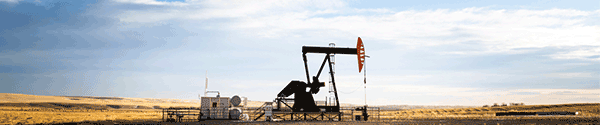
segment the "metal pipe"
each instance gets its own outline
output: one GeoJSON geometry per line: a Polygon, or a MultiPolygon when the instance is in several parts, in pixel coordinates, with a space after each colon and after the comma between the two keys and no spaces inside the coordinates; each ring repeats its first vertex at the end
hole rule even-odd
{"type": "MultiPolygon", "coordinates": [[[[206,93],[217,93],[218,94],[217,97],[220,97],[220,93],[217,89],[217,91],[206,91],[206,93]]],[[[206,95],[205,94],[205,96],[206,96],[206,95]]]]}
{"type": "Polygon", "coordinates": [[[316,76],[317,80],[318,79],[321,73],[324,66],[328,59],[329,61],[330,57],[329,58],[330,54],[328,52],[323,62],[322,63],[322,64],[316,76]]]}
{"type": "Polygon", "coordinates": [[[303,53],[303,58],[305,69],[307,79],[307,83],[311,83],[310,80],[310,79],[307,63],[306,52],[303,53]]]}

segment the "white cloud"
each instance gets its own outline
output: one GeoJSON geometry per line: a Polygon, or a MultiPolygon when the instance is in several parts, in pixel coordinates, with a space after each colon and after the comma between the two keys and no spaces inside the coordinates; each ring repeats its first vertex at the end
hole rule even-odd
{"type": "MultiPolygon", "coordinates": [[[[586,103],[595,102],[595,100],[600,99],[600,89],[525,89],[503,90],[485,89],[471,88],[451,87],[424,85],[371,85],[370,87],[371,93],[376,90],[383,90],[384,93],[392,93],[395,95],[422,97],[444,97],[446,98],[429,104],[456,105],[481,105],[497,103],[524,102],[527,104],[549,104],[572,103],[586,103]],[[414,93],[412,94],[405,94],[407,93],[414,93]]],[[[417,104],[423,102],[412,102],[415,100],[387,100],[378,99],[374,100],[369,100],[370,104],[388,105],[395,104],[417,104]]],[[[359,104],[362,100],[354,99],[344,100],[346,101],[359,104]]],[[[385,97],[391,98],[395,96],[386,96],[385,97]]]]}
{"type": "MultiPolygon", "coordinates": [[[[588,56],[594,56],[600,49],[599,26],[585,23],[599,11],[585,11],[569,9],[531,10],[493,10],[485,8],[468,8],[457,10],[440,9],[419,11],[411,10],[395,12],[385,8],[365,9],[348,9],[345,2],[333,0],[329,1],[240,1],[234,2],[226,1],[212,1],[186,1],[193,7],[183,7],[167,9],[142,11],[129,11],[121,14],[120,19],[124,22],[158,22],[168,20],[203,20],[219,18],[227,18],[233,20],[220,26],[221,29],[244,33],[248,35],[269,38],[279,38],[303,35],[329,37],[333,36],[342,37],[359,36],[374,41],[392,41],[400,45],[417,46],[426,46],[449,45],[470,42],[479,43],[484,49],[477,51],[465,51],[461,50],[441,52],[447,54],[516,53],[527,52],[512,49],[524,48],[563,47],[592,46],[596,48],[570,51],[549,56],[556,59],[584,59],[588,56]],[[362,12],[373,12],[378,14],[363,15],[362,12]],[[324,14],[336,14],[345,13],[341,15],[320,16],[324,14]]],[[[157,1],[143,0],[133,2],[153,3],[157,1]]],[[[600,60],[598,57],[591,60],[600,60]]]]}
{"type": "MultiPolygon", "coordinates": [[[[268,15],[275,15],[286,12],[292,11],[309,12],[303,9],[310,8],[319,8],[323,10],[310,11],[311,13],[322,14],[332,13],[332,10],[327,9],[345,6],[344,2],[338,0],[318,1],[314,0],[294,1],[278,1],[274,0],[252,1],[230,1],[208,0],[206,1],[187,1],[185,2],[192,6],[186,7],[181,7],[169,9],[152,10],[144,11],[127,11],[119,16],[122,22],[154,22],[168,20],[202,20],[218,18],[225,18],[258,17],[268,15]]],[[[164,2],[157,2],[153,0],[123,0],[126,1],[136,3],[166,3],[164,2]]]]}
{"type": "MultiPolygon", "coordinates": [[[[276,31],[282,37],[299,30],[315,30],[338,31],[366,37],[377,40],[388,40],[395,41],[399,44],[416,45],[434,45],[453,44],[470,41],[479,41],[487,46],[489,52],[502,52],[517,48],[560,46],[572,46],[587,45],[600,46],[600,42],[594,40],[596,26],[588,26],[581,24],[583,19],[560,18],[566,13],[570,13],[574,10],[556,10],[534,11],[530,10],[524,11],[488,10],[477,8],[469,8],[455,11],[445,10],[411,11],[403,11],[392,14],[377,16],[364,16],[360,15],[338,16],[329,18],[311,17],[307,14],[297,13],[259,17],[251,17],[229,27],[233,29],[255,28],[269,30],[260,30],[256,33],[276,31]],[[460,37],[461,34],[470,35],[466,37],[460,37]],[[247,24],[252,24],[250,28],[247,24]]],[[[584,16],[589,13],[582,12],[576,14],[584,16]]]]}
{"type": "Polygon", "coordinates": [[[286,86],[288,81],[278,81],[260,80],[220,80],[224,83],[221,84],[230,84],[229,88],[230,87],[243,89],[246,88],[252,88],[269,87],[280,87],[282,88],[286,86]]]}
{"type": "MultiPolygon", "coordinates": [[[[591,60],[600,61],[600,47],[596,48],[584,48],[572,51],[558,53],[550,56],[553,58],[558,59],[576,59],[591,60]]],[[[600,41],[600,40],[598,41],[599,43],[600,41]]]]}
{"type": "Polygon", "coordinates": [[[400,92],[409,92],[422,93],[426,93],[434,95],[442,95],[450,93],[454,93],[456,97],[457,96],[461,94],[455,94],[458,92],[462,92],[476,90],[475,88],[466,88],[452,87],[448,87],[429,85],[371,85],[368,87],[375,88],[382,88],[386,92],[395,92],[393,93],[400,92]]]}
{"type": "Polygon", "coordinates": [[[517,89],[510,92],[534,92],[546,95],[551,94],[562,94],[566,93],[574,95],[600,95],[600,89],[517,89]]]}
{"type": "Polygon", "coordinates": [[[548,10],[520,10],[516,12],[521,16],[561,16],[568,17],[581,16],[585,16],[589,15],[594,12],[581,11],[579,10],[565,9],[552,9],[548,10]]]}
{"type": "Polygon", "coordinates": [[[375,9],[355,9],[353,10],[359,13],[367,12],[382,13],[393,13],[394,11],[388,9],[382,8],[379,8],[375,9]]]}
{"type": "Polygon", "coordinates": [[[181,6],[188,5],[188,4],[181,2],[177,1],[171,2],[160,1],[152,0],[114,0],[115,2],[124,3],[140,4],[151,5],[170,5],[181,6]]]}
{"type": "Polygon", "coordinates": [[[511,94],[511,91],[491,90],[483,90],[476,88],[453,87],[449,87],[436,85],[391,85],[370,85],[369,88],[379,89],[383,89],[384,92],[389,93],[413,93],[419,95],[447,96],[467,97],[482,96],[505,95],[511,94]]]}
{"type": "Polygon", "coordinates": [[[0,2],[14,3],[18,3],[19,1],[23,1],[21,0],[0,0],[0,2]]]}
{"type": "Polygon", "coordinates": [[[452,96],[466,97],[487,96],[499,96],[518,95],[522,95],[519,93],[529,93],[535,95],[562,95],[566,94],[575,95],[600,95],[600,89],[522,89],[504,90],[496,89],[498,90],[490,89],[471,88],[459,87],[450,87],[435,85],[388,85],[369,85],[369,88],[377,89],[381,89],[385,92],[396,93],[416,93],[426,95],[445,96],[443,95],[452,96]]]}
{"type": "Polygon", "coordinates": [[[594,77],[593,73],[587,72],[575,72],[571,73],[550,73],[543,75],[545,76],[553,78],[569,78],[586,77],[594,77]]]}
{"type": "Polygon", "coordinates": [[[369,15],[358,15],[322,17],[312,15],[308,12],[292,12],[276,15],[244,17],[226,29],[245,32],[250,35],[270,38],[275,37],[288,37],[298,35],[298,32],[306,33],[305,36],[327,36],[350,37],[359,36],[372,41],[392,41],[400,45],[417,46],[427,46],[450,45],[468,42],[474,42],[480,44],[484,48],[480,51],[466,51],[460,50],[448,52],[454,54],[509,53],[521,52],[513,49],[523,48],[566,47],[588,46],[597,47],[590,50],[583,50],[550,56],[557,59],[563,59],[574,58],[581,59],[585,56],[598,54],[595,50],[600,49],[600,41],[597,34],[599,26],[584,23],[591,12],[563,9],[541,10],[490,10],[479,8],[468,8],[459,10],[402,11],[391,14],[369,15]]]}
{"type": "MultiPolygon", "coordinates": [[[[423,104],[428,105],[474,105],[472,106],[490,105],[494,103],[500,103],[523,102],[526,104],[550,104],[573,103],[590,103],[600,99],[600,89],[485,89],[477,88],[451,87],[432,85],[369,85],[368,89],[368,103],[372,105],[374,104],[381,105],[391,105],[404,104],[419,105],[423,104]],[[430,100],[434,102],[423,102],[430,100]]],[[[364,103],[364,100],[361,94],[357,94],[361,96],[343,96],[342,101],[347,103],[360,104],[364,103]]]]}
{"type": "MultiPolygon", "coordinates": [[[[432,75],[369,75],[371,76],[367,76],[367,84],[377,83],[378,84],[391,84],[408,83],[412,83],[416,81],[427,79],[432,77],[432,75]]],[[[336,83],[338,83],[337,87],[346,87],[353,88],[357,86],[357,85],[361,85],[364,84],[364,76],[362,75],[337,75],[336,78],[336,83]]],[[[322,81],[325,80],[324,78],[322,81]]]]}
{"type": "MultiPolygon", "coordinates": [[[[550,55],[553,59],[579,59],[600,61],[600,34],[600,26],[589,23],[600,14],[600,10],[592,11],[584,11],[569,9],[529,10],[524,9],[514,10],[495,10],[487,8],[467,8],[456,10],[443,9],[431,10],[417,10],[395,11],[383,8],[361,9],[350,8],[342,1],[312,1],[215,1],[185,1],[186,7],[174,7],[166,9],[136,10],[126,11],[119,16],[122,22],[133,23],[157,23],[174,20],[179,21],[204,23],[213,19],[223,19],[227,21],[219,21],[219,25],[210,25],[220,30],[226,30],[233,33],[266,38],[280,38],[312,36],[328,39],[333,37],[354,38],[361,36],[363,40],[391,42],[409,48],[427,46],[454,45],[468,43],[475,43],[484,49],[467,51],[463,50],[447,51],[441,51],[439,53],[454,54],[525,53],[529,50],[514,50],[521,48],[569,48],[587,46],[586,48],[574,49],[550,55]]],[[[505,90],[483,90],[476,88],[466,88],[431,85],[398,85],[394,83],[423,83],[414,81],[437,78],[430,75],[389,76],[369,76],[369,82],[374,84],[368,84],[369,88],[391,93],[412,93],[430,96],[452,96],[479,101],[483,104],[498,102],[524,101],[533,99],[562,100],[568,100],[573,97],[597,98],[600,93],[597,89],[527,89],[505,90]],[[519,93],[534,93],[530,95],[519,95],[519,93]]],[[[234,88],[245,88],[257,86],[277,87],[277,90],[290,81],[233,81],[222,81],[232,84],[234,88]]],[[[337,77],[338,86],[344,90],[352,90],[362,85],[362,75],[345,76],[341,75],[337,77]]],[[[555,78],[592,77],[591,73],[549,73],[544,76],[555,78]]],[[[462,76],[469,79],[454,82],[476,81],[480,79],[492,79],[497,76],[472,77],[479,75],[473,74],[453,74],[446,77],[462,76]]],[[[124,1],[131,3],[149,4],[157,1],[124,1]]],[[[444,100],[448,102],[454,101],[459,104],[471,103],[480,104],[472,101],[458,102],[452,100],[444,100]]],[[[509,77],[510,75],[500,74],[499,77],[509,77]]],[[[192,27],[202,27],[188,23],[192,27]]],[[[165,5],[159,2],[152,5],[165,5]]],[[[384,102],[389,100],[378,100],[384,102]]]]}

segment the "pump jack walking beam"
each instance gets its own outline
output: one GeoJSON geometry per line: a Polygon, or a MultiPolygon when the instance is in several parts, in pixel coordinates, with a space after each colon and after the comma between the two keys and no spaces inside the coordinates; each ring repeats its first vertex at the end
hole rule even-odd
{"type": "Polygon", "coordinates": [[[319,47],[307,46],[303,46],[302,50],[304,54],[309,53],[319,53],[336,54],[357,54],[357,50],[356,48],[340,47],[319,47]]]}

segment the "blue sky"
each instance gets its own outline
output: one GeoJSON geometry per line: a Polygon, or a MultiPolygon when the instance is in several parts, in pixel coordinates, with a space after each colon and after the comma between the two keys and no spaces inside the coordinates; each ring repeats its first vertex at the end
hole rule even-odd
{"type": "MultiPolygon", "coordinates": [[[[600,23],[600,1],[553,1],[549,0],[527,1],[372,1],[353,0],[284,1],[140,0],[60,1],[51,0],[0,0],[0,65],[0,92],[48,95],[116,96],[127,97],[196,99],[204,89],[204,79],[206,70],[210,80],[209,90],[218,90],[225,96],[239,94],[253,100],[270,101],[292,79],[305,80],[300,47],[306,45],[326,46],[333,41],[338,46],[355,47],[357,37],[361,37],[365,45],[366,53],[372,57],[367,60],[368,69],[367,100],[370,105],[404,104],[415,105],[480,105],[507,102],[523,102],[527,104],[544,104],[598,102],[600,98],[600,23]]],[[[363,104],[362,74],[358,72],[356,57],[352,55],[337,55],[336,60],[336,79],[342,103],[363,104]]],[[[324,55],[314,54],[308,56],[310,72],[314,75],[324,55]]],[[[314,96],[319,100],[325,99],[327,87],[322,92],[314,96]]],[[[325,81],[329,77],[322,75],[321,80],[325,81]]]]}

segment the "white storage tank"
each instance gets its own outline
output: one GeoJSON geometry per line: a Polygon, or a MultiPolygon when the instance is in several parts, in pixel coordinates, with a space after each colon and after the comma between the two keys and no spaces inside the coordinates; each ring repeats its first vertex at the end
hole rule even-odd
{"type": "Polygon", "coordinates": [[[231,105],[235,107],[242,106],[243,106],[242,103],[242,98],[240,96],[236,95],[235,94],[232,98],[231,96],[230,103],[231,105]]]}
{"type": "Polygon", "coordinates": [[[240,119],[241,114],[243,113],[241,109],[237,108],[232,108],[229,112],[229,117],[232,119],[240,119]]]}

